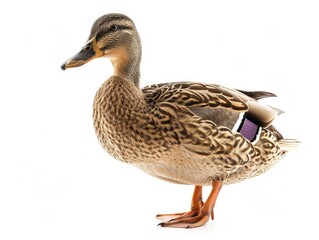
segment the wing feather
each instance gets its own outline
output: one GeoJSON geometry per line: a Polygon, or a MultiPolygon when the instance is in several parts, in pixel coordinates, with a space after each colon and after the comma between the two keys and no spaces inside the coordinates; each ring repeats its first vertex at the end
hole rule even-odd
{"type": "Polygon", "coordinates": [[[169,83],[167,84],[159,84],[148,86],[142,89],[144,95],[147,102],[151,105],[162,102],[167,102],[179,104],[188,107],[221,107],[228,108],[232,109],[236,111],[247,111],[248,107],[243,100],[234,94],[231,93],[225,89],[221,88],[217,85],[211,85],[196,83],[169,83]]]}

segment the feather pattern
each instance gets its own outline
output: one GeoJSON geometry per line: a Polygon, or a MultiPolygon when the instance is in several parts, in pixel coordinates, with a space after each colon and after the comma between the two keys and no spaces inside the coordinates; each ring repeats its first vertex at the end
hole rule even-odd
{"type": "Polygon", "coordinates": [[[212,84],[208,85],[197,83],[165,83],[163,84],[156,84],[143,88],[142,90],[145,96],[146,101],[151,105],[162,101],[168,102],[172,102],[183,105],[189,107],[211,107],[213,108],[220,107],[232,109],[236,111],[247,111],[248,109],[247,105],[239,97],[232,93],[222,88],[217,85],[212,84]]]}
{"type": "MultiPolygon", "coordinates": [[[[283,139],[279,132],[271,125],[261,129],[259,139],[253,143],[238,132],[233,130],[222,121],[217,123],[202,114],[198,114],[198,109],[208,110],[207,116],[218,108],[220,114],[229,113],[237,117],[241,113],[250,113],[251,102],[255,102],[253,106],[258,106],[258,101],[235,90],[230,91],[217,85],[192,83],[178,83],[154,85],[143,88],[141,92],[132,82],[113,76],[100,88],[95,98],[94,111],[95,127],[100,140],[105,149],[119,160],[135,165],[148,173],[161,179],[177,183],[204,185],[210,184],[213,178],[222,180],[226,183],[233,183],[258,175],[263,172],[287,152],[280,147],[278,142],[283,139]]],[[[258,117],[258,109],[267,109],[262,103],[260,108],[253,109],[253,115],[258,117]]],[[[231,125],[236,122],[233,120],[231,125]]]]}

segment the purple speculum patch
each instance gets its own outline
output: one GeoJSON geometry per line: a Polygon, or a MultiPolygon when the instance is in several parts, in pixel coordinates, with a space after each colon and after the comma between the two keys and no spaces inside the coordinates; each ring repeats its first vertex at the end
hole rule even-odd
{"type": "Polygon", "coordinates": [[[256,124],[250,120],[245,117],[247,116],[244,116],[244,118],[238,130],[239,133],[247,139],[252,142],[255,140],[258,134],[259,130],[260,127],[256,124]]]}

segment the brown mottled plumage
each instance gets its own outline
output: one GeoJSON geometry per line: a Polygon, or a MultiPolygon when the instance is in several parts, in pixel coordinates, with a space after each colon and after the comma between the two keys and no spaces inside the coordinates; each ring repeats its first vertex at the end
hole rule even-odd
{"type": "Polygon", "coordinates": [[[141,49],[140,40],[133,21],[123,14],[108,14],[97,19],[93,25],[89,38],[84,48],[76,55],[62,65],[62,69],[80,66],[96,57],[106,56],[110,58],[114,68],[114,74],[99,89],[94,100],[94,126],[99,140],[106,151],[118,160],[134,165],[151,175],[166,181],[177,183],[195,185],[191,208],[190,212],[171,214],[163,214],[156,216],[164,221],[160,226],[183,227],[197,227],[206,223],[211,215],[213,219],[213,208],[222,184],[234,183],[260,174],[267,170],[299,142],[285,139],[281,135],[271,124],[280,112],[275,109],[256,101],[261,98],[275,96],[271,93],[263,92],[249,92],[226,88],[219,85],[181,82],[153,85],[139,89],[139,68],[141,57],[141,49]],[[202,185],[213,185],[212,191],[206,202],[202,201],[202,185]]]}

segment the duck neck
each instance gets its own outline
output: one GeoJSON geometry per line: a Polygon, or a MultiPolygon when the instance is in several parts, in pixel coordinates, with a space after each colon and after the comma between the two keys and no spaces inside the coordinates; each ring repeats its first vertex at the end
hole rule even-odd
{"type": "Polygon", "coordinates": [[[115,56],[110,58],[111,61],[114,69],[114,75],[133,82],[138,88],[139,86],[140,71],[141,53],[141,48],[139,42],[134,45],[129,47],[125,47],[120,49],[117,49],[117,52],[115,56]]]}
{"type": "Polygon", "coordinates": [[[142,114],[147,111],[148,107],[142,92],[133,82],[118,76],[111,76],[108,80],[104,82],[97,92],[95,96],[94,103],[94,118],[97,119],[103,117],[110,124],[117,124],[118,122],[125,123],[134,120],[136,113],[142,114]]]}

